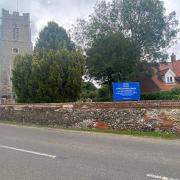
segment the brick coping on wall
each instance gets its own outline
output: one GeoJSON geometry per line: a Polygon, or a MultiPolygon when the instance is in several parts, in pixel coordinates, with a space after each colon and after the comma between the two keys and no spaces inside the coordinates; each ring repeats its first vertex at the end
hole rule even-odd
{"type": "Polygon", "coordinates": [[[179,109],[180,107],[180,101],[135,101],[131,102],[102,102],[84,103],[78,103],[80,102],[72,103],[53,103],[27,104],[2,104],[1,103],[0,108],[6,107],[13,108],[54,108],[73,109],[109,109],[114,108],[112,109],[121,108],[123,109],[128,108],[152,108],[156,109],[161,108],[174,108],[179,109]]]}

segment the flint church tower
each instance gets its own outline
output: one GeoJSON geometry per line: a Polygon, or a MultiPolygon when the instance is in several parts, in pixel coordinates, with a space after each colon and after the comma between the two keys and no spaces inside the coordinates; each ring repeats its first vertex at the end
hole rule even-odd
{"type": "Polygon", "coordinates": [[[13,95],[13,91],[11,79],[12,74],[13,62],[15,56],[19,54],[23,55],[27,53],[27,54],[31,54],[32,52],[31,34],[30,25],[30,18],[28,13],[21,15],[20,16],[18,12],[13,12],[11,15],[8,10],[2,9],[2,14],[0,18],[0,98],[3,98],[12,99],[13,95]]]}

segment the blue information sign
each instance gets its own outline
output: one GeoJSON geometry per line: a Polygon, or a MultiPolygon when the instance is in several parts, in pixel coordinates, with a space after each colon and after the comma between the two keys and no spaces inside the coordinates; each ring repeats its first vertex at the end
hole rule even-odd
{"type": "Polygon", "coordinates": [[[114,101],[136,101],[140,100],[140,83],[138,82],[132,82],[128,83],[113,83],[113,97],[114,101]]]}

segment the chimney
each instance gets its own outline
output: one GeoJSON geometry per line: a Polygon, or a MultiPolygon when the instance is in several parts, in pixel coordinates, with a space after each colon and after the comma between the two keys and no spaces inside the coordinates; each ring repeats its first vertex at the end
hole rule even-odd
{"type": "Polygon", "coordinates": [[[173,53],[172,53],[171,57],[171,61],[173,64],[176,60],[176,55],[173,53]]]}

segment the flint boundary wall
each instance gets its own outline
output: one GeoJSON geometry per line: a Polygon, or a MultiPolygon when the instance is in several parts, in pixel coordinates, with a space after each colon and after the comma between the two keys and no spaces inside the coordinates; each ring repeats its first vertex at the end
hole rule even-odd
{"type": "Polygon", "coordinates": [[[165,131],[172,132],[180,134],[180,102],[176,101],[141,101],[137,102],[122,102],[100,103],[74,103],[52,104],[22,104],[4,105],[0,105],[0,120],[7,121],[13,121],[21,123],[25,123],[39,125],[43,125],[52,127],[73,128],[92,128],[96,127],[97,123],[104,124],[103,126],[111,129],[122,130],[159,131],[165,131]]]}

